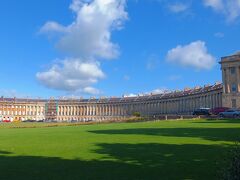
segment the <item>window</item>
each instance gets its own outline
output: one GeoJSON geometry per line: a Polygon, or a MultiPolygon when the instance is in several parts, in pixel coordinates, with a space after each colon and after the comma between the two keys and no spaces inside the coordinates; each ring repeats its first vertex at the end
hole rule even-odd
{"type": "Polygon", "coordinates": [[[237,106],[236,99],[232,99],[232,108],[237,108],[237,106]]]}
{"type": "Polygon", "coordinates": [[[236,84],[232,84],[231,88],[232,92],[237,92],[237,89],[236,84]]]}
{"type": "Polygon", "coordinates": [[[236,72],[236,68],[235,67],[231,67],[230,70],[230,71],[233,76],[236,72]]]}

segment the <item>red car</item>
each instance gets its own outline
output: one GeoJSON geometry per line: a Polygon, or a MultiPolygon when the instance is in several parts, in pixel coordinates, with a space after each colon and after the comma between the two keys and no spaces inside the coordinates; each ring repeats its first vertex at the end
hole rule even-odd
{"type": "Polygon", "coordinates": [[[10,117],[4,117],[2,122],[8,123],[11,122],[10,117]]]}
{"type": "Polygon", "coordinates": [[[231,108],[223,107],[216,107],[218,108],[214,108],[211,110],[211,114],[216,115],[217,115],[222,112],[224,112],[230,109],[231,108]]]}
{"type": "Polygon", "coordinates": [[[4,122],[8,123],[12,121],[8,120],[3,120],[3,122],[4,122]]]}

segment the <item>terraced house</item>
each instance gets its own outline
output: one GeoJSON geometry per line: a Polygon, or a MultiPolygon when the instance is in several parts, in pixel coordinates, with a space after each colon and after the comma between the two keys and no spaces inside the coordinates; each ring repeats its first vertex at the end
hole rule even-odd
{"type": "Polygon", "coordinates": [[[103,98],[95,99],[97,98],[83,99],[54,99],[52,98],[48,100],[34,99],[2,98],[0,100],[0,120],[7,120],[12,121],[16,120],[21,121],[28,120],[46,120],[67,121],[75,120],[78,121],[93,121],[116,120],[132,116],[133,112],[139,112],[143,116],[163,115],[172,114],[191,114],[195,109],[203,107],[211,108],[220,107],[225,107],[236,108],[240,107],[240,53],[236,53],[236,54],[222,58],[220,62],[221,66],[223,82],[212,85],[206,85],[203,87],[187,88],[182,91],[177,91],[158,94],[139,95],[135,97],[103,98]]]}

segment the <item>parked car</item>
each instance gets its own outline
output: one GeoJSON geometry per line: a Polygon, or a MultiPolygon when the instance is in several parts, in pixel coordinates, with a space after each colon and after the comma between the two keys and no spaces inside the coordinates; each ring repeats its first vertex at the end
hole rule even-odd
{"type": "Polygon", "coordinates": [[[202,108],[195,110],[193,113],[193,115],[211,115],[210,110],[210,108],[202,108]]]}
{"type": "Polygon", "coordinates": [[[44,122],[44,120],[37,120],[37,122],[44,122]]]}
{"type": "Polygon", "coordinates": [[[9,123],[12,121],[10,120],[4,120],[1,122],[9,123]]]}
{"type": "Polygon", "coordinates": [[[21,122],[37,122],[34,120],[28,119],[23,121],[21,122]]]}
{"type": "Polygon", "coordinates": [[[219,113],[219,116],[223,118],[239,118],[240,116],[240,110],[232,109],[230,109],[224,112],[219,113]]]}
{"type": "Polygon", "coordinates": [[[74,123],[77,123],[79,121],[75,120],[72,120],[68,122],[74,123]]]}
{"type": "Polygon", "coordinates": [[[214,108],[210,110],[211,114],[218,115],[220,114],[218,113],[224,112],[230,109],[231,108],[223,107],[216,107],[218,108],[214,108]]]}

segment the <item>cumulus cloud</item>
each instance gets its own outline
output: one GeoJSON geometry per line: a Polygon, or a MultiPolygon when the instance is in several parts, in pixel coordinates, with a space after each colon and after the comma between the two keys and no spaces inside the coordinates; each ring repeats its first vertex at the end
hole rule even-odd
{"type": "Polygon", "coordinates": [[[205,6],[206,6],[211,8],[217,12],[224,14],[226,16],[227,20],[231,22],[232,21],[236,20],[240,15],[240,0],[203,0],[205,6]]]}
{"type": "Polygon", "coordinates": [[[162,87],[164,88],[161,88],[155,89],[148,93],[149,94],[162,94],[172,92],[166,88],[162,87]]]}
{"type": "MultiPolygon", "coordinates": [[[[97,95],[101,93],[101,91],[95,88],[91,87],[84,87],[82,91],[81,89],[82,92],[88,94],[97,95]]],[[[81,92],[80,91],[80,93],[81,93],[81,92]]]]}
{"type": "Polygon", "coordinates": [[[207,6],[214,8],[216,10],[220,10],[225,7],[224,6],[224,5],[222,0],[204,0],[204,5],[207,6]]]}
{"type": "Polygon", "coordinates": [[[208,53],[207,46],[206,48],[205,42],[201,41],[196,41],[184,46],[180,45],[179,45],[175,48],[172,49],[168,51],[167,56],[167,61],[173,63],[178,64],[185,67],[192,67],[198,69],[198,70],[203,69],[211,69],[215,64],[216,60],[212,55],[208,53]]]}
{"type": "Polygon", "coordinates": [[[131,93],[130,94],[126,94],[122,96],[126,98],[129,97],[137,97],[139,95],[131,93]]]}
{"type": "Polygon", "coordinates": [[[189,5],[187,4],[182,3],[178,2],[177,3],[171,4],[170,3],[168,7],[171,12],[176,13],[180,13],[185,11],[189,9],[189,5]]]}
{"type": "Polygon", "coordinates": [[[225,34],[221,32],[218,32],[213,35],[217,38],[224,38],[225,34]]]}
{"type": "Polygon", "coordinates": [[[51,21],[47,22],[40,30],[41,33],[56,33],[61,35],[57,42],[56,41],[56,46],[58,49],[71,55],[85,57],[96,57],[108,59],[116,58],[119,54],[119,50],[118,45],[113,43],[111,40],[111,31],[121,28],[123,23],[127,18],[127,12],[123,9],[125,9],[125,0],[94,0],[90,2],[85,2],[81,0],[73,0],[73,2],[70,6],[70,9],[76,14],[76,18],[71,24],[66,26],[62,25],[57,22],[51,21]]]}
{"type": "Polygon", "coordinates": [[[91,62],[87,62],[79,59],[66,59],[56,64],[55,64],[48,70],[44,72],[40,72],[36,75],[39,81],[44,85],[49,88],[56,89],[56,90],[75,91],[80,91],[85,93],[94,94],[99,91],[89,86],[96,83],[105,76],[100,67],[99,63],[95,62],[96,61],[91,62]]]}
{"type": "Polygon", "coordinates": [[[102,59],[113,59],[118,57],[119,53],[119,49],[118,45],[112,42],[111,37],[112,31],[116,30],[120,30],[123,26],[124,21],[129,17],[125,10],[126,0],[73,0],[70,6],[71,10],[75,15],[74,21],[68,25],[63,25],[54,21],[49,21],[44,24],[40,30],[40,33],[56,36],[56,48],[73,58],[67,58],[61,61],[61,63],[54,64],[51,68],[43,72],[37,73],[37,79],[44,85],[49,88],[68,91],[82,92],[92,94],[98,94],[100,91],[91,86],[96,83],[105,76],[101,69],[99,61],[102,59]]]}
{"type": "Polygon", "coordinates": [[[14,98],[12,97],[23,98],[34,98],[31,94],[27,94],[27,93],[20,92],[14,89],[0,89],[0,97],[3,97],[1,96],[5,97],[14,98]]]}

